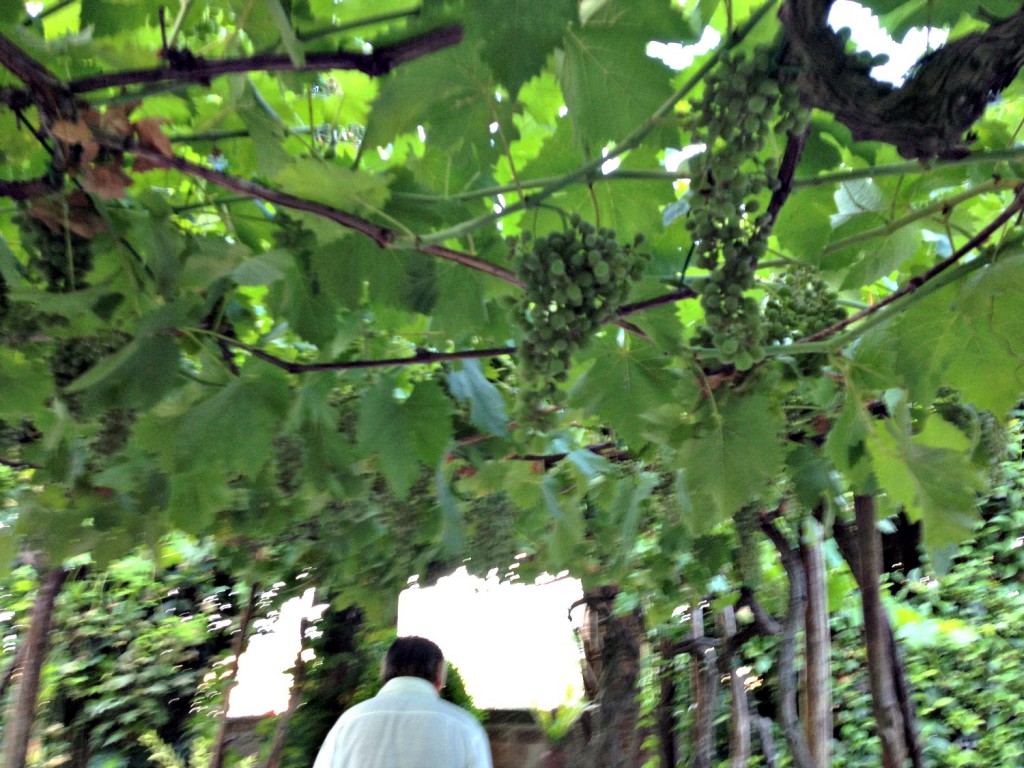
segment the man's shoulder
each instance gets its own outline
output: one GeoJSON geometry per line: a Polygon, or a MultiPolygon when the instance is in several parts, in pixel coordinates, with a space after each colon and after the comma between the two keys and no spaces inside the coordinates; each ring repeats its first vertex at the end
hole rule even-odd
{"type": "Polygon", "coordinates": [[[462,724],[466,727],[474,730],[479,729],[482,731],[483,727],[477,718],[470,712],[452,703],[439,698],[436,702],[437,709],[453,720],[462,724]]]}

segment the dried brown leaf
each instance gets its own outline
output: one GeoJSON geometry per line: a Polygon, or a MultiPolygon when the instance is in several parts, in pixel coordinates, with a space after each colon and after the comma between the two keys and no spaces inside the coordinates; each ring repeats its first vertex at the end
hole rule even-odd
{"type": "Polygon", "coordinates": [[[81,120],[76,121],[62,120],[57,120],[50,127],[50,134],[59,140],[70,145],[76,144],[80,144],[84,145],[88,142],[92,142],[93,134],[89,126],[81,120]]]}
{"type": "Polygon", "coordinates": [[[88,196],[80,190],[74,190],[64,198],[59,195],[52,195],[35,199],[25,208],[28,215],[42,222],[54,232],[62,232],[66,227],[79,236],[91,239],[108,228],[106,222],[97,212],[88,196]]]}
{"type": "Polygon", "coordinates": [[[126,188],[133,183],[131,178],[125,174],[120,166],[110,165],[95,165],[83,170],[81,177],[82,186],[87,191],[105,200],[124,199],[126,188]]]}
{"type": "Polygon", "coordinates": [[[139,140],[140,146],[154,150],[166,157],[172,157],[173,153],[170,139],[164,134],[160,127],[165,119],[157,117],[149,117],[138,121],[132,125],[139,140]]]}

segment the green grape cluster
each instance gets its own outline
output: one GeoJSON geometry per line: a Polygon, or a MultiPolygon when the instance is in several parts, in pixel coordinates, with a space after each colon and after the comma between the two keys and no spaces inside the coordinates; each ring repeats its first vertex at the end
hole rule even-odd
{"type": "Polygon", "coordinates": [[[838,303],[838,296],[810,265],[801,265],[781,276],[765,303],[764,310],[766,341],[771,344],[786,344],[811,335],[831,326],[845,318],[847,314],[838,303]]]}
{"type": "Polygon", "coordinates": [[[744,371],[763,356],[764,336],[760,306],[747,292],[752,288],[758,262],[766,252],[772,217],[762,211],[771,192],[779,188],[778,164],[775,158],[761,156],[770,138],[776,134],[793,134],[803,130],[808,114],[799,104],[799,95],[793,82],[779,83],[773,50],[759,47],[751,58],[740,51],[724,56],[720,66],[707,76],[704,94],[692,118],[693,144],[705,144],[706,150],[691,161],[693,172],[688,197],[690,207],[686,225],[694,244],[694,265],[710,272],[700,295],[706,326],[697,337],[715,348],[720,359],[744,371]]]}
{"type": "Polygon", "coordinates": [[[573,353],[580,349],[597,329],[614,318],[616,311],[628,297],[632,283],[639,279],[645,268],[648,256],[637,249],[644,239],[638,234],[632,244],[620,245],[613,230],[595,227],[574,214],[566,231],[532,239],[526,233],[516,247],[518,274],[525,286],[519,319],[525,334],[518,348],[525,392],[540,399],[557,399],[557,384],[566,380],[573,353]]]}
{"type": "Polygon", "coordinates": [[[973,405],[962,401],[958,391],[948,388],[941,388],[933,405],[934,412],[976,442],[971,457],[980,464],[988,464],[1000,461],[1008,454],[1008,433],[990,411],[980,411],[973,405]]]}
{"type": "Polygon", "coordinates": [[[92,268],[93,260],[90,241],[70,231],[53,229],[45,223],[25,213],[14,218],[20,233],[22,246],[29,256],[29,265],[44,278],[48,292],[63,293],[87,287],[86,276],[92,268]]]}
{"type": "MultiPolygon", "coordinates": [[[[49,359],[51,374],[58,390],[62,390],[94,366],[97,362],[122,348],[128,341],[128,336],[117,332],[107,332],[92,336],[74,337],[61,340],[56,344],[53,353],[49,359]]],[[[76,416],[82,415],[82,403],[80,393],[69,395],[65,393],[62,397],[72,414],[76,416]]]]}
{"type": "Polygon", "coordinates": [[[102,456],[112,456],[122,449],[129,440],[136,417],[136,412],[130,409],[114,408],[102,414],[100,421],[100,427],[91,441],[91,447],[94,452],[102,456]]]}

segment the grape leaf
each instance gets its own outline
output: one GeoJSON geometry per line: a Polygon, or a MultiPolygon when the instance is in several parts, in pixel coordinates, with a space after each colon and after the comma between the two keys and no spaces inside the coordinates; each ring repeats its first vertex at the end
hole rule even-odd
{"type": "Polygon", "coordinates": [[[567,23],[579,23],[578,2],[574,0],[476,0],[467,7],[467,36],[483,38],[482,58],[502,84],[506,86],[510,94],[515,95],[522,84],[539,72],[553,51],[562,41],[567,23]]]}
{"type": "Polygon", "coordinates": [[[46,410],[45,404],[53,395],[53,379],[49,368],[44,362],[26,359],[24,353],[6,348],[0,348],[0,419],[12,421],[16,423],[23,418],[29,418],[46,410]]]}
{"type": "Polygon", "coordinates": [[[694,505],[691,527],[696,531],[705,530],[718,521],[725,520],[743,505],[756,498],[772,484],[781,469],[784,453],[779,436],[785,424],[781,411],[767,394],[755,393],[748,395],[729,394],[717,400],[715,406],[717,412],[708,418],[700,434],[679,447],[675,461],[684,471],[684,484],[694,505]]]}
{"type": "Polygon", "coordinates": [[[508,418],[506,414],[504,398],[494,385],[485,377],[479,360],[468,359],[461,362],[460,368],[449,373],[448,382],[452,395],[458,400],[470,402],[470,420],[473,425],[490,434],[504,437],[508,435],[508,418]]]}
{"type": "Polygon", "coordinates": [[[646,48],[653,36],[652,30],[644,28],[617,30],[596,25],[569,29],[566,34],[565,51],[559,70],[559,77],[577,141],[591,153],[596,153],[609,141],[621,140],[653,114],[672,94],[665,77],[666,70],[663,64],[647,56],[646,48]]]}
{"type": "Polygon", "coordinates": [[[604,339],[594,345],[593,362],[572,388],[569,398],[570,405],[581,408],[589,415],[595,415],[636,449],[648,441],[644,435],[644,425],[637,414],[677,401],[679,381],[668,369],[668,361],[657,348],[639,341],[622,346],[611,339],[604,339]]]}
{"type": "Polygon", "coordinates": [[[911,435],[909,412],[905,400],[894,408],[895,414],[869,433],[866,444],[879,485],[894,502],[903,506],[911,520],[923,520],[923,541],[930,552],[959,543],[971,535],[979,517],[977,494],[985,488],[986,480],[983,469],[972,462],[964,447],[964,435],[937,419],[931,419],[920,437],[911,435]]]}
{"type": "Polygon", "coordinates": [[[219,464],[232,473],[255,476],[272,455],[271,444],[291,402],[286,374],[276,369],[254,362],[245,367],[239,376],[216,394],[193,407],[179,424],[175,447],[176,467],[183,470],[205,454],[215,453],[219,464]]]}
{"type": "Polygon", "coordinates": [[[946,374],[946,383],[959,389],[965,399],[983,410],[988,410],[1002,419],[1024,394],[1024,315],[1021,311],[1020,297],[1024,294],[1024,253],[1019,252],[1002,258],[998,262],[979,271],[964,287],[952,309],[957,322],[951,333],[931,343],[944,345],[950,359],[946,374]]]}
{"type": "Polygon", "coordinates": [[[381,471],[397,498],[405,499],[419,472],[421,463],[433,467],[439,463],[452,438],[451,404],[439,386],[431,381],[420,382],[404,401],[398,402],[394,397],[395,383],[393,377],[383,377],[360,401],[357,429],[358,444],[363,451],[379,454],[381,471]]]}
{"type": "Polygon", "coordinates": [[[298,158],[281,168],[274,177],[275,182],[285,191],[347,212],[373,211],[382,208],[388,197],[389,176],[361,173],[330,162],[311,158],[298,158]]]}

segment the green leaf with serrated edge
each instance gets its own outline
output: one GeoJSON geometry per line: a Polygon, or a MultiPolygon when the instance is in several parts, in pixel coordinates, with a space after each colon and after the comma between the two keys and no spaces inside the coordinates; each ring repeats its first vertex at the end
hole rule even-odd
{"type": "Polygon", "coordinates": [[[495,279],[476,271],[469,271],[457,265],[445,263],[435,265],[436,297],[431,317],[431,327],[454,341],[459,345],[472,343],[473,337],[483,337],[494,319],[493,312],[489,310],[487,299],[487,288],[495,279]]]}
{"type": "Polygon", "coordinates": [[[467,7],[466,24],[467,36],[483,38],[482,59],[491,69],[500,83],[514,96],[521,85],[540,71],[555,48],[561,44],[567,23],[579,23],[578,2],[573,0],[478,0],[467,7]]]}
{"type": "MultiPolygon", "coordinates": [[[[591,190],[581,186],[566,191],[554,198],[563,211],[579,213],[585,221],[600,222],[600,226],[614,230],[619,243],[630,244],[638,233],[649,239],[641,245],[641,251],[649,248],[651,239],[664,231],[660,208],[674,199],[675,194],[669,181],[621,181],[597,185],[591,190]]],[[[524,215],[521,226],[539,234],[564,230],[562,212],[543,208],[524,215]]],[[[631,153],[619,167],[623,171],[638,171],[655,172],[661,170],[656,152],[650,149],[642,148],[631,153]]]]}
{"type": "Polygon", "coordinates": [[[451,479],[443,467],[439,467],[435,473],[435,490],[438,502],[443,518],[442,528],[440,537],[442,550],[442,554],[449,556],[456,556],[461,554],[465,547],[465,535],[463,515],[457,498],[451,488],[451,479]]]}
{"type": "Polygon", "coordinates": [[[206,452],[214,451],[222,465],[230,472],[254,476],[272,455],[271,445],[290,404],[289,386],[286,375],[281,371],[253,361],[242,370],[241,375],[213,396],[195,405],[183,419],[179,428],[176,445],[177,466],[184,468],[206,452]]]}
{"type": "Polygon", "coordinates": [[[565,49],[558,72],[578,143],[595,154],[605,143],[622,139],[646,120],[665,102],[672,92],[669,81],[671,73],[663,64],[647,56],[646,49],[651,38],[649,30],[636,30],[636,36],[626,36],[620,29],[585,26],[581,28],[571,28],[566,32],[565,49]]]}
{"type": "Polygon", "coordinates": [[[305,55],[301,44],[297,38],[288,14],[280,0],[263,0],[264,7],[278,30],[281,44],[287,53],[293,65],[299,67],[305,63],[305,55]]]}
{"type": "Polygon", "coordinates": [[[170,480],[170,496],[168,506],[168,516],[171,523],[181,531],[198,535],[207,533],[220,511],[230,506],[232,499],[232,493],[227,482],[228,477],[219,461],[194,462],[188,470],[173,474],[170,480]]]}
{"type": "Polygon", "coordinates": [[[963,398],[983,410],[988,410],[1001,419],[1018,403],[1024,391],[1024,315],[1021,311],[1021,298],[1024,294],[1024,252],[1002,257],[998,262],[981,270],[969,279],[951,310],[957,321],[954,331],[941,341],[948,346],[949,364],[944,375],[944,383],[959,389],[963,398]]]}
{"type": "Polygon", "coordinates": [[[262,286],[269,285],[285,278],[286,274],[292,267],[294,262],[293,258],[289,253],[279,250],[275,250],[253,256],[241,262],[231,270],[231,277],[238,285],[247,286],[262,286]]]}
{"type": "Polygon", "coordinates": [[[472,46],[463,44],[409,62],[383,80],[368,120],[364,142],[369,147],[385,146],[401,134],[416,132],[419,125],[425,128],[428,143],[437,143],[453,155],[466,151],[478,155],[477,159],[497,156],[500,152],[490,131],[491,124],[497,121],[501,124],[506,140],[514,139],[514,128],[511,118],[512,103],[506,100],[499,102],[496,97],[497,88],[487,67],[482,66],[478,55],[472,46]]]}
{"type": "Polygon", "coordinates": [[[830,230],[829,219],[836,211],[834,204],[817,190],[796,190],[779,213],[773,231],[783,249],[798,258],[811,264],[817,264],[822,251],[829,239],[830,230]]]}
{"type": "Polygon", "coordinates": [[[69,393],[84,392],[86,408],[102,410],[115,407],[130,408],[144,408],[155,404],[174,384],[174,379],[178,371],[180,356],[178,348],[172,338],[159,336],[142,336],[130,342],[120,350],[101,360],[67,387],[65,391],[69,393]]]}
{"type": "Polygon", "coordinates": [[[397,498],[404,499],[419,473],[420,463],[435,467],[452,439],[451,404],[437,384],[428,381],[418,384],[410,395],[401,403],[394,398],[395,380],[391,377],[385,377],[361,398],[357,428],[359,447],[368,453],[377,453],[380,458],[380,470],[397,498]]]}
{"type": "Polygon", "coordinates": [[[725,520],[742,506],[761,495],[776,480],[784,458],[780,437],[785,421],[781,411],[768,395],[757,393],[746,395],[730,393],[716,400],[714,413],[707,417],[698,436],[679,446],[675,461],[684,470],[686,487],[695,503],[695,516],[704,530],[718,521],[725,520]],[[708,509],[697,506],[698,499],[712,506],[708,509]]]}
{"type": "Polygon", "coordinates": [[[657,348],[638,340],[632,340],[627,344],[618,344],[614,339],[604,338],[594,343],[591,365],[574,385],[569,396],[570,406],[582,408],[587,414],[597,416],[599,420],[624,438],[629,445],[638,448],[646,442],[643,432],[644,426],[637,414],[675,401],[679,396],[678,389],[679,381],[669,369],[669,362],[657,348]]]}
{"type": "Polygon", "coordinates": [[[930,420],[921,437],[911,436],[909,415],[904,401],[892,418],[888,418],[867,436],[866,443],[879,485],[894,502],[903,506],[911,520],[922,520],[924,545],[931,553],[949,545],[955,545],[969,537],[978,521],[977,495],[986,485],[984,471],[972,462],[963,448],[964,439],[934,419],[930,420]]]}
{"type": "Polygon", "coordinates": [[[338,308],[332,297],[322,286],[318,275],[312,271],[308,273],[293,262],[285,280],[272,283],[266,302],[272,315],[280,320],[288,321],[292,329],[302,338],[322,349],[329,349],[338,331],[338,308]]]}
{"type": "Polygon", "coordinates": [[[505,402],[500,392],[484,374],[479,360],[468,359],[461,362],[460,368],[448,373],[448,383],[451,393],[457,400],[470,402],[470,420],[473,425],[490,434],[504,437],[508,436],[508,418],[505,411],[505,402]]]}
{"type": "Polygon", "coordinates": [[[205,237],[194,239],[185,254],[177,287],[182,291],[202,291],[221,278],[227,276],[253,253],[246,245],[216,238],[205,237]]]}
{"type": "Polygon", "coordinates": [[[91,28],[92,34],[98,37],[118,35],[126,29],[140,28],[149,25],[155,27],[158,21],[160,9],[166,5],[160,0],[139,0],[138,2],[126,3],[115,0],[81,0],[81,24],[83,29],[87,27],[91,28]]]}
{"type": "Polygon", "coordinates": [[[958,293],[953,285],[915,302],[890,323],[869,332],[853,352],[853,374],[862,385],[870,387],[899,386],[909,389],[913,399],[922,402],[930,401],[941,384],[958,389],[965,400],[1002,418],[1024,393],[1024,319],[1019,311],[1019,297],[1024,289],[1024,255],[1016,254],[984,268],[970,278],[958,293]]]}
{"type": "Polygon", "coordinates": [[[599,454],[584,448],[579,448],[571,451],[566,455],[566,460],[578,473],[580,477],[579,485],[585,489],[587,485],[595,482],[611,471],[611,462],[599,454]]]}
{"type": "Polygon", "coordinates": [[[873,427],[871,417],[862,403],[857,392],[852,386],[848,386],[846,398],[841,411],[829,431],[825,444],[824,451],[835,467],[846,476],[854,489],[861,492],[870,492],[875,489],[870,477],[870,462],[867,461],[865,442],[873,427]]]}
{"type": "Polygon", "coordinates": [[[575,564],[583,540],[584,526],[579,505],[574,503],[562,504],[560,499],[561,485],[557,477],[553,475],[546,475],[541,484],[541,493],[546,510],[552,523],[548,540],[548,555],[554,568],[561,569],[569,569],[575,564]]]}
{"type": "Polygon", "coordinates": [[[370,174],[352,170],[332,162],[308,158],[299,158],[282,167],[274,176],[274,181],[283,191],[351,213],[358,213],[367,209],[377,210],[383,207],[389,195],[389,180],[387,176],[370,174]]]}
{"type": "Polygon", "coordinates": [[[635,553],[636,540],[640,529],[641,515],[644,503],[651,495],[659,480],[656,474],[648,472],[634,476],[622,478],[617,483],[616,491],[611,510],[612,518],[620,522],[617,532],[618,546],[614,556],[614,563],[611,567],[612,572],[624,573],[635,553]]]}
{"type": "Polygon", "coordinates": [[[946,331],[936,334],[936,324],[942,325],[951,320],[948,310],[948,297],[944,292],[928,298],[917,308],[871,330],[859,341],[852,355],[849,369],[858,386],[866,391],[899,387],[907,389],[913,401],[927,402],[934,398],[949,357],[936,343],[946,331]],[[929,316],[928,308],[940,315],[929,316]]]}
{"type": "Polygon", "coordinates": [[[788,475],[792,482],[794,496],[804,509],[813,509],[825,499],[835,488],[829,474],[833,471],[832,464],[823,456],[821,451],[809,445],[798,445],[789,452],[786,461],[788,475]]]}
{"type": "Polygon", "coordinates": [[[47,410],[46,403],[54,394],[53,378],[49,367],[43,361],[27,359],[23,352],[0,347],[0,419],[17,421],[23,418],[31,419],[47,410]]]}
{"type": "Polygon", "coordinates": [[[251,141],[255,163],[261,175],[272,178],[290,165],[293,157],[282,146],[287,135],[287,129],[280,117],[271,110],[250,80],[231,80],[231,92],[234,97],[234,113],[243,123],[251,141]]]}
{"type": "Polygon", "coordinates": [[[843,261],[847,266],[847,273],[840,288],[845,289],[868,285],[896,271],[905,263],[913,258],[924,243],[920,227],[908,226],[850,249],[844,249],[830,256],[830,262],[843,261]]]}

